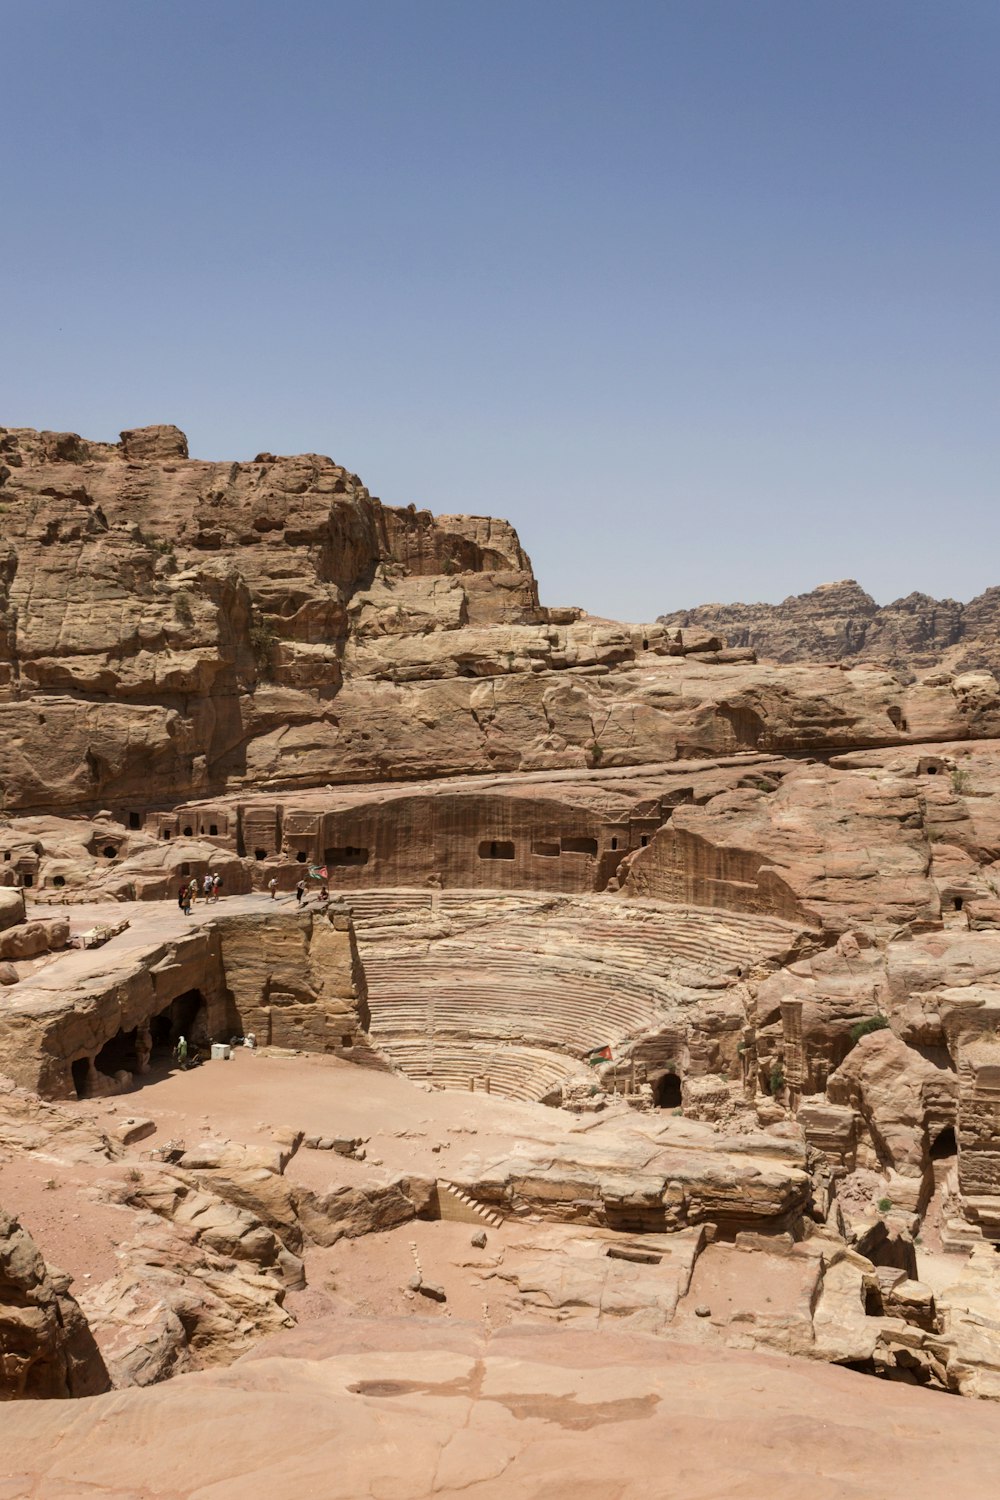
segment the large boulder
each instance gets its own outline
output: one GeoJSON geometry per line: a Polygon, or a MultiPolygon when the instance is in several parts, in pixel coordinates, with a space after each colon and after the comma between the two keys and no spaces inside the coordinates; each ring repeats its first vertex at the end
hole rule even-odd
{"type": "Polygon", "coordinates": [[[851,1106],[857,1113],[877,1158],[870,1164],[894,1171],[904,1178],[922,1178],[928,1172],[930,1140],[935,1131],[955,1123],[959,1089],[958,1077],[951,1069],[938,1067],[899,1039],[890,1029],[881,1029],[863,1036],[827,1082],[827,1094],[831,1103],[851,1106]]]}
{"type": "Polygon", "coordinates": [[[186,435],[174,425],[154,425],[146,427],[121,431],[120,437],[122,453],[128,460],[153,460],[188,459],[188,445],[186,435]]]}
{"type": "Polygon", "coordinates": [[[25,908],[23,895],[20,890],[9,888],[0,888],[0,932],[4,931],[21,923],[25,920],[25,908]]]}

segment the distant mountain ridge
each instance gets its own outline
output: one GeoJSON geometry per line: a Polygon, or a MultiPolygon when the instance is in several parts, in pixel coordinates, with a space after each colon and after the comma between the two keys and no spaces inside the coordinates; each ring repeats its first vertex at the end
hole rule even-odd
{"type": "Polygon", "coordinates": [[[882,607],[854,579],[822,584],[808,593],[787,597],[781,604],[710,603],[660,616],[659,622],[671,626],[708,629],[724,637],[728,646],[750,646],[760,657],[780,662],[857,661],[870,660],[912,678],[936,668],[954,672],[984,668],[1000,675],[1000,587],[992,587],[965,604],[951,599],[938,600],[917,591],[882,607]]]}

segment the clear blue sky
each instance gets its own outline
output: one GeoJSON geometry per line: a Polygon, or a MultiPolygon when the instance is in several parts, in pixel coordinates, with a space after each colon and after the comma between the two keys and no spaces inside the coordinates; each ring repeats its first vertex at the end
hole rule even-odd
{"type": "Polygon", "coordinates": [[[772,599],[853,574],[882,602],[914,589],[965,598],[1000,580],[1000,193],[1000,9],[994,0],[606,0],[461,0],[0,0],[3,95],[0,113],[0,424],[70,429],[112,440],[121,427],[170,420],[187,430],[195,457],[246,458],[260,450],[329,452],[388,502],[510,517],[532,555],[545,599],[632,620],[706,600],[772,599]]]}

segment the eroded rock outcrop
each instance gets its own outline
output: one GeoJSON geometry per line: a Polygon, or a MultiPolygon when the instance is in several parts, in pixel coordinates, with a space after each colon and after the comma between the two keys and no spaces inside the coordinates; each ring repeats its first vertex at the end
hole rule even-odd
{"type": "Polygon", "coordinates": [[[69,1278],[46,1265],[30,1236],[13,1216],[0,1209],[0,1400],[65,1398],[94,1395],[109,1389],[108,1372],[83,1313],[69,1289],[69,1278]]]}
{"type": "Polygon", "coordinates": [[[44,966],[10,987],[0,1014],[0,1064],[15,1081],[50,1098],[83,1098],[124,1092],[146,1070],[154,1047],[166,1056],[182,1034],[206,1054],[211,1042],[252,1031],[262,1044],[336,1053],[346,1049],[359,1058],[367,1052],[368,1009],[365,983],[349,913],[341,907],[276,915],[266,907],[240,912],[224,906],[207,908],[212,920],[192,928],[179,912],[166,922],[150,907],[148,920],[127,921],[112,954],[102,947],[67,955],[67,965],[44,966]]]}

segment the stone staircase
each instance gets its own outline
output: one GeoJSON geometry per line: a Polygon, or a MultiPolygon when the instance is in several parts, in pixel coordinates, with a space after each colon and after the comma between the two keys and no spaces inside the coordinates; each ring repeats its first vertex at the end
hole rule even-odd
{"type": "Polygon", "coordinates": [[[437,1187],[440,1216],[442,1220],[472,1224],[481,1227],[485,1225],[495,1228],[504,1223],[502,1216],[469,1194],[465,1189],[446,1179],[438,1179],[437,1187]]]}

